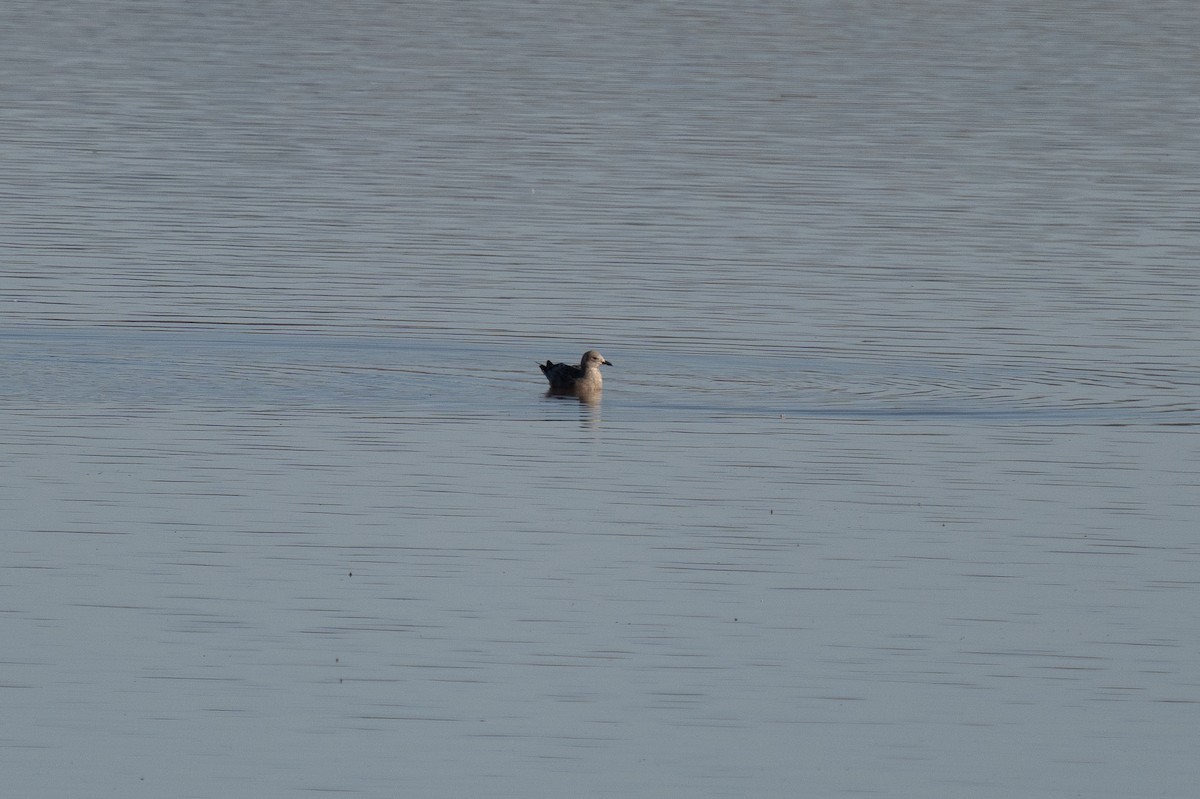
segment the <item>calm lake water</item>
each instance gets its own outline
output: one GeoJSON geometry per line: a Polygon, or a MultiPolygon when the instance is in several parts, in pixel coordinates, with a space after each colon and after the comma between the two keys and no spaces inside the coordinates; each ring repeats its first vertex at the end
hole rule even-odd
{"type": "Polygon", "coordinates": [[[1027,2],[645,3],[153,2],[9,2],[0,14],[0,192],[0,774],[25,797],[560,796],[747,797],[1194,797],[1200,741],[1200,373],[1199,14],[1192,0],[1027,2]],[[536,361],[574,359],[593,346],[612,360],[599,404],[548,397],[536,361]]]}

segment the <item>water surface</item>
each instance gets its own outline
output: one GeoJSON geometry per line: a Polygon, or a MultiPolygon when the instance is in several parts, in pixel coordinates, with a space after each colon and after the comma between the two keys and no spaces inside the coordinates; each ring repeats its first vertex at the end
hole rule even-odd
{"type": "Polygon", "coordinates": [[[1197,744],[1198,404],[1195,174],[1200,173],[1194,58],[1200,23],[1190,3],[910,3],[897,7],[809,2],[755,6],[493,2],[464,5],[393,3],[9,4],[0,38],[4,88],[0,381],[0,769],[24,796],[292,796],[303,793],[531,796],[855,796],[1191,797],[1197,744]],[[599,405],[546,397],[536,361],[572,359],[593,346],[612,359],[599,405]]]}

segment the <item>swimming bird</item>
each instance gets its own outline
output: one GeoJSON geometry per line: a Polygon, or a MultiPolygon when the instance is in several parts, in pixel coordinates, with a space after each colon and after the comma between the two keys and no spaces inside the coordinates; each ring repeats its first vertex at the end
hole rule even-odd
{"type": "Polygon", "coordinates": [[[598,392],[602,387],[601,365],[613,365],[595,350],[590,350],[584,353],[578,366],[565,363],[555,363],[549,360],[544,364],[538,366],[549,381],[551,394],[580,394],[598,392]]]}

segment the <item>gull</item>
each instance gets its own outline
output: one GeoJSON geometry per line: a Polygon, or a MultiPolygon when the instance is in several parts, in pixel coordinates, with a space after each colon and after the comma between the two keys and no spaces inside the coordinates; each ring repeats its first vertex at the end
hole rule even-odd
{"type": "Polygon", "coordinates": [[[538,366],[549,381],[551,394],[574,394],[578,395],[597,392],[602,388],[601,365],[613,365],[595,350],[590,350],[584,353],[578,366],[565,363],[555,363],[549,360],[544,364],[538,366]]]}

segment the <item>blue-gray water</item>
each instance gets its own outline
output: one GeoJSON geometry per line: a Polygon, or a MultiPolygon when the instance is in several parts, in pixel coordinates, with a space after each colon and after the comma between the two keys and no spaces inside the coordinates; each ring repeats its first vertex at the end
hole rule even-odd
{"type": "Polygon", "coordinates": [[[0,774],[19,796],[599,796],[1192,797],[1200,735],[1200,440],[1197,436],[1200,207],[1200,15],[1189,2],[671,3],[176,3],[7,3],[0,17],[0,641],[0,774]],[[546,397],[536,361],[573,359],[594,346],[614,362],[598,405],[546,397]]]}

